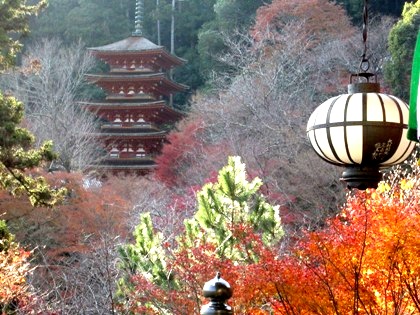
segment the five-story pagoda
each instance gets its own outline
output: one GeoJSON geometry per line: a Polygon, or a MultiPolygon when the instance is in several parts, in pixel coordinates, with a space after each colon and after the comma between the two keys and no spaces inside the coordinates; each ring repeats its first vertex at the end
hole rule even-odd
{"type": "Polygon", "coordinates": [[[154,158],[160,151],[168,132],[167,126],[171,125],[182,117],[181,113],[173,108],[171,102],[173,94],[186,90],[186,86],[172,81],[170,74],[172,68],[184,64],[183,60],[169,53],[162,47],[151,42],[142,35],[142,23],[143,1],[137,0],[136,5],[136,14],[135,31],[130,37],[104,46],[89,48],[92,54],[109,65],[109,72],[98,74],[90,74],[86,76],[87,80],[102,88],[107,93],[104,101],[82,102],[83,106],[99,117],[100,125],[100,131],[97,135],[100,139],[104,149],[104,156],[93,168],[114,174],[125,173],[145,174],[155,167],[154,158]]]}

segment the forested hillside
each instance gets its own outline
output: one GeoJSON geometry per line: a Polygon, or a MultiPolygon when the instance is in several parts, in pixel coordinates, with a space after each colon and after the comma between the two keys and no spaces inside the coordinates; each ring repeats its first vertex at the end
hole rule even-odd
{"type": "MultiPolygon", "coordinates": [[[[237,0],[233,1],[217,0],[175,0],[175,52],[178,56],[188,60],[188,64],[176,72],[176,80],[191,87],[193,91],[204,85],[214,71],[224,67],[217,62],[217,57],[225,48],[221,34],[236,31],[245,32],[254,22],[257,9],[263,5],[273,1],[251,0],[237,0]]],[[[66,44],[77,42],[80,38],[87,47],[91,47],[113,42],[126,37],[133,31],[135,1],[131,0],[106,1],[94,0],[86,1],[74,0],[49,0],[48,7],[39,14],[33,21],[31,25],[31,34],[28,38],[30,42],[37,39],[49,37],[57,37],[66,44]]],[[[164,45],[169,51],[171,46],[170,38],[172,9],[172,0],[145,0],[145,36],[152,41],[164,45]]],[[[401,15],[405,1],[399,0],[371,1],[371,11],[376,15],[386,15],[397,17],[401,15]]],[[[351,19],[356,23],[361,23],[362,1],[342,0],[337,2],[342,4],[351,19]]]]}
{"type": "MultiPolygon", "coordinates": [[[[157,161],[158,169],[145,176],[110,176],[106,179],[91,176],[88,166],[96,159],[97,143],[89,135],[95,127],[95,120],[74,105],[80,100],[98,96],[101,92],[86,85],[84,75],[99,68],[85,48],[111,43],[129,36],[134,30],[135,0],[50,0],[31,7],[22,0],[0,2],[0,91],[0,314],[199,314],[203,303],[202,286],[219,271],[233,287],[234,296],[228,303],[234,307],[235,314],[316,315],[344,314],[361,315],[393,314],[397,315],[420,314],[420,247],[419,212],[420,173],[417,152],[401,166],[386,170],[378,189],[348,191],[340,181],[341,169],[321,161],[309,145],[305,131],[308,118],[317,106],[332,96],[345,93],[350,73],[358,72],[363,46],[361,32],[362,1],[294,0],[145,0],[144,36],[188,61],[175,72],[175,80],[189,86],[189,92],[175,101],[186,115],[170,134],[157,161]],[[175,40],[171,48],[171,24],[173,20],[175,40]]],[[[369,2],[368,44],[371,67],[378,75],[383,90],[408,100],[411,64],[416,37],[420,28],[420,1],[373,1],[369,2]]]]}

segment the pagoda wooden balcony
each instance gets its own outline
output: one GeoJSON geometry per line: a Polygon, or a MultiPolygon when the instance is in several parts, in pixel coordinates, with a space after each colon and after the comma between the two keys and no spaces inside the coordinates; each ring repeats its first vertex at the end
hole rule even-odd
{"type": "Polygon", "coordinates": [[[131,123],[106,123],[101,125],[101,130],[104,132],[119,132],[123,133],[130,132],[135,133],[151,131],[155,132],[159,130],[158,126],[152,123],[135,123],[129,122],[131,123]]]}
{"type": "Polygon", "coordinates": [[[143,101],[147,101],[151,102],[154,101],[158,101],[157,97],[151,94],[139,93],[133,94],[135,93],[111,93],[106,96],[106,100],[117,101],[125,101],[132,100],[143,101]]]}

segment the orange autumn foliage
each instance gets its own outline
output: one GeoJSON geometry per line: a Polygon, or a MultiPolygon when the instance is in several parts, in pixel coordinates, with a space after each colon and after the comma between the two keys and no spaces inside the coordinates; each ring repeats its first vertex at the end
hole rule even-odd
{"type": "MultiPolygon", "coordinates": [[[[405,193],[402,189],[392,196],[373,190],[359,192],[350,197],[341,214],[329,221],[327,227],[320,231],[310,232],[301,240],[293,254],[287,258],[294,269],[285,271],[282,275],[285,279],[282,284],[288,288],[289,305],[300,314],[409,314],[420,313],[420,258],[420,212],[412,198],[404,198],[405,193]],[[294,278],[290,279],[291,270],[296,272],[294,278]]],[[[280,314],[288,314],[281,305],[276,312],[280,314]]]]}
{"type": "Polygon", "coordinates": [[[398,186],[391,190],[384,183],[376,190],[358,191],[349,196],[346,204],[338,215],[328,221],[322,229],[307,232],[296,242],[286,248],[269,247],[264,245],[260,237],[245,225],[235,227],[234,236],[240,239],[240,244],[251,244],[258,260],[233,261],[215,257],[216,249],[209,244],[198,242],[194,246],[175,251],[168,248],[167,260],[168,268],[176,279],[176,287],[153,284],[141,275],[137,275],[132,279],[135,284],[130,300],[131,311],[147,314],[160,314],[159,310],[135,308],[143,303],[152,301],[168,314],[199,314],[200,306],[205,302],[201,290],[205,282],[213,278],[216,271],[220,271],[223,278],[230,283],[234,291],[232,299],[227,303],[235,308],[235,314],[318,315],[340,314],[363,315],[393,314],[397,315],[420,314],[420,231],[419,186],[409,180],[402,180],[398,186]]]}
{"type": "MultiPolygon", "coordinates": [[[[390,193],[381,189],[358,192],[348,198],[347,204],[339,215],[329,221],[323,230],[307,232],[303,238],[284,254],[276,256],[273,249],[261,249],[259,262],[255,264],[241,265],[225,270],[225,278],[230,280],[234,287],[233,305],[237,314],[303,314],[308,315],[335,314],[370,315],[395,314],[400,315],[420,313],[420,212],[418,206],[418,188],[414,187],[407,189],[399,188],[390,193]]],[[[402,180],[402,186],[407,186],[406,182],[402,180]]]]}
{"type": "MultiPolygon", "coordinates": [[[[265,299],[261,306],[269,304],[269,310],[264,314],[367,314],[371,315],[380,314],[420,314],[420,211],[418,207],[418,191],[415,187],[409,190],[397,189],[391,194],[379,189],[356,193],[348,199],[347,204],[340,214],[329,221],[324,229],[307,233],[294,247],[289,253],[277,258],[265,254],[258,264],[246,267],[247,273],[252,274],[246,281],[246,287],[236,281],[235,291],[236,301],[242,308],[256,297],[248,293],[251,287],[265,299]]],[[[242,314],[255,314],[246,310],[242,314]]]]}

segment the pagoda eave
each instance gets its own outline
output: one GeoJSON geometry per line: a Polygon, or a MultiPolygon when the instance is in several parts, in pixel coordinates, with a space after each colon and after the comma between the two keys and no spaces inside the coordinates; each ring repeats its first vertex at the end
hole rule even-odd
{"type": "Polygon", "coordinates": [[[127,60],[133,61],[138,64],[141,64],[141,60],[145,59],[156,65],[165,69],[170,69],[179,66],[183,65],[186,61],[183,59],[173,56],[169,54],[164,50],[150,50],[148,51],[138,52],[132,51],[120,52],[118,53],[110,51],[92,51],[92,53],[106,63],[112,65],[123,64],[127,60]]]}
{"type": "Polygon", "coordinates": [[[111,174],[115,175],[126,174],[130,174],[145,175],[150,173],[155,170],[157,166],[156,164],[146,165],[142,164],[136,165],[124,165],[126,164],[114,165],[99,164],[97,165],[91,165],[88,169],[87,171],[91,171],[94,170],[95,172],[104,173],[101,175],[111,174]]]}
{"type": "Polygon", "coordinates": [[[167,132],[158,133],[154,134],[146,133],[136,133],[138,134],[132,133],[107,133],[101,132],[103,133],[99,133],[93,134],[93,137],[110,140],[140,140],[144,141],[149,140],[164,140],[167,134],[167,132]]]}
{"type": "Polygon", "coordinates": [[[121,111],[128,110],[133,113],[146,113],[150,115],[163,116],[167,118],[173,117],[171,118],[179,119],[185,116],[185,114],[171,107],[167,106],[165,101],[161,101],[146,103],[117,103],[95,102],[80,102],[79,104],[89,110],[97,114],[112,111],[121,111]]]}
{"type": "Polygon", "coordinates": [[[154,101],[146,102],[131,102],[129,100],[121,102],[93,101],[81,101],[77,103],[79,104],[86,107],[87,108],[109,108],[111,109],[116,108],[120,109],[123,108],[130,109],[139,107],[143,108],[154,107],[166,106],[166,102],[163,100],[154,101]]]}
{"type": "Polygon", "coordinates": [[[128,76],[124,75],[114,74],[92,75],[93,74],[86,75],[86,79],[90,82],[96,84],[112,93],[117,93],[121,91],[127,95],[131,90],[135,93],[139,93],[143,92],[148,93],[156,93],[168,96],[172,93],[186,91],[188,87],[170,80],[160,73],[161,74],[145,75],[132,75],[128,76]]]}
{"type": "Polygon", "coordinates": [[[153,159],[153,157],[147,157],[125,158],[115,158],[109,157],[103,159],[94,166],[95,168],[105,170],[152,170],[156,168],[156,164],[153,159]]]}
{"type": "Polygon", "coordinates": [[[131,36],[124,39],[107,45],[88,48],[94,55],[106,62],[112,62],[112,59],[119,58],[117,59],[126,58],[137,58],[137,56],[142,56],[146,59],[157,57],[165,64],[173,66],[183,65],[187,61],[183,59],[171,54],[162,46],[157,45],[142,36],[131,36]]]}
{"type": "Polygon", "coordinates": [[[94,166],[96,169],[111,170],[109,171],[118,170],[152,170],[156,168],[157,166],[156,164],[150,165],[127,165],[121,164],[123,165],[111,165],[113,166],[107,165],[96,165],[94,166]]]}

